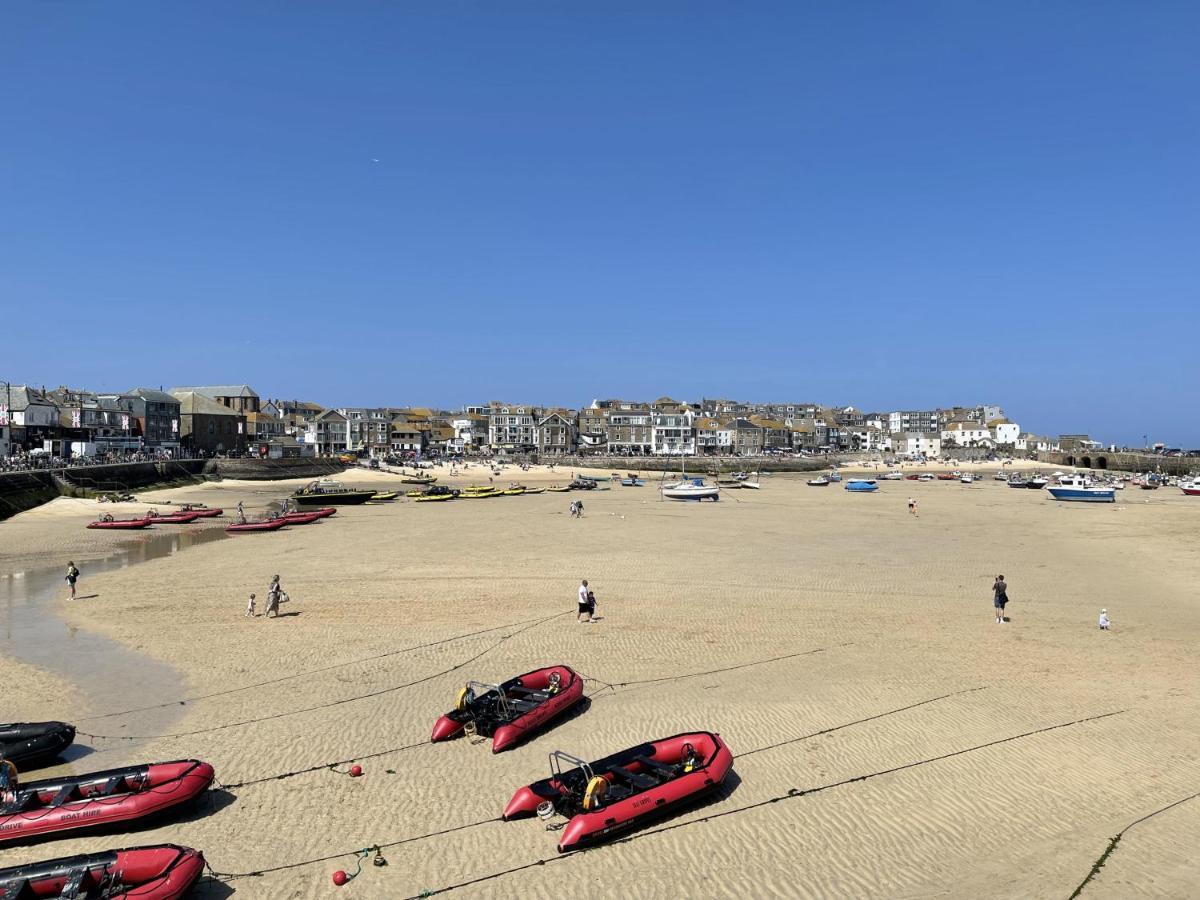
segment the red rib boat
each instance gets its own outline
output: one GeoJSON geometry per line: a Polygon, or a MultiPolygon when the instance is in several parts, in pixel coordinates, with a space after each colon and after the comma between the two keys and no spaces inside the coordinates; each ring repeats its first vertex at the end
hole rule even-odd
{"type": "Polygon", "coordinates": [[[222,508],[195,507],[189,504],[185,504],[178,509],[178,513],[194,513],[200,518],[212,518],[220,516],[224,513],[222,508]]]}
{"type": "Polygon", "coordinates": [[[583,692],[583,679],[569,667],[561,665],[541,669],[518,676],[498,685],[470,682],[459,692],[455,709],[445,714],[434,724],[431,742],[447,741],[469,727],[474,734],[492,738],[492,753],[498,753],[515,745],[582,700],[583,692]]]}
{"type": "Polygon", "coordinates": [[[20,784],[14,800],[0,807],[0,844],[19,841],[47,834],[123,822],[145,817],[191,800],[208,788],[214,777],[213,766],[197,760],[184,760],[121,768],[56,779],[39,780],[20,784]]]}
{"type": "Polygon", "coordinates": [[[231,533],[275,531],[285,527],[288,523],[286,519],[282,518],[261,521],[240,523],[234,523],[226,526],[225,531],[231,533]]]}
{"type": "Polygon", "coordinates": [[[286,515],[316,515],[322,518],[333,516],[337,512],[337,508],[331,506],[311,510],[297,511],[292,511],[286,515]]]}
{"type": "Polygon", "coordinates": [[[146,518],[151,522],[157,524],[188,524],[200,517],[198,512],[194,511],[186,512],[181,511],[164,515],[159,513],[155,510],[151,510],[146,514],[146,518]]]}
{"type": "Polygon", "coordinates": [[[557,846],[560,853],[609,838],[620,831],[633,828],[717,790],[731,769],[733,756],[718,734],[697,731],[645,743],[590,763],[558,751],[550,755],[551,777],[519,789],[504,810],[505,821],[537,814],[547,818],[557,813],[568,819],[557,846]]]}
{"type": "Polygon", "coordinates": [[[315,512],[291,512],[278,517],[290,525],[303,525],[313,523],[325,517],[315,512]]]}
{"type": "Polygon", "coordinates": [[[199,851],[170,844],[158,845],[72,856],[9,868],[0,869],[0,900],[44,900],[78,898],[157,900],[176,900],[185,896],[203,872],[205,858],[199,851]]]}
{"type": "Polygon", "coordinates": [[[152,523],[149,518],[135,519],[116,519],[111,516],[106,514],[96,521],[88,523],[87,528],[92,529],[104,529],[121,530],[140,529],[148,526],[152,523]]]}

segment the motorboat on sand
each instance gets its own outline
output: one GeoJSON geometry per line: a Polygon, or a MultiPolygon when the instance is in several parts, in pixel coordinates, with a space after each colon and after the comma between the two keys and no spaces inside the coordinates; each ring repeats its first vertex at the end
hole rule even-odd
{"type": "Polygon", "coordinates": [[[704,730],[648,741],[590,763],[560,751],[550,754],[550,777],[518,789],[502,813],[505,821],[536,815],[546,820],[558,814],[568,820],[561,831],[557,850],[563,852],[590,845],[674,811],[719,789],[732,768],[733,755],[719,735],[704,730]]]}

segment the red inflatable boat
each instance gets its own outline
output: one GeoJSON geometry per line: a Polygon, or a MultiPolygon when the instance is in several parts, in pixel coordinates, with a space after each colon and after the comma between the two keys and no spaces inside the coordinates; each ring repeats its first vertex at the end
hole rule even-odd
{"type": "Polygon", "coordinates": [[[719,787],[732,767],[732,754],[719,736],[709,732],[693,732],[645,743],[590,763],[558,751],[550,755],[551,777],[519,789],[504,810],[505,821],[537,814],[547,818],[556,813],[568,819],[557,846],[560,853],[599,841],[698,799],[719,787]]]}
{"type": "Polygon", "coordinates": [[[158,845],[80,855],[0,869],[0,900],[40,900],[52,898],[102,898],[106,900],[176,900],[185,896],[203,872],[204,858],[200,851],[169,844],[158,845]]]}
{"type": "Polygon", "coordinates": [[[185,503],[178,511],[178,513],[194,513],[200,518],[212,518],[221,516],[223,513],[223,508],[195,507],[185,503]]]}
{"type": "Polygon", "coordinates": [[[309,510],[294,510],[284,515],[315,515],[321,518],[333,516],[337,511],[337,507],[325,507],[309,510]]]}
{"type": "Polygon", "coordinates": [[[235,523],[226,526],[225,531],[231,533],[275,531],[285,527],[288,523],[286,519],[281,518],[276,519],[242,523],[241,524],[235,523]]]}
{"type": "Polygon", "coordinates": [[[147,519],[152,522],[158,524],[188,524],[200,517],[199,513],[195,511],[185,512],[177,512],[164,515],[159,513],[155,510],[151,510],[146,515],[147,519]]]}
{"type": "Polygon", "coordinates": [[[295,512],[287,513],[279,517],[285,521],[287,525],[303,525],[313,523],[325,517],[316,512],[306,512],[295,512]]]}
{"type": "Polygon", "coordinates": [[[96,521],[89,523],[86,527],[90,529],[103,529],[124,530],[145,528],[151,524],[151,520],[147,518],[139,519],[116,519],[109,515],[105,515],[96,521]]]}
{"type": "Polygon", "coordinates": [[[21,783],[13,801],[0,807],[0,844],[24,840],[46,834],[123,822],[148,816],[191,800],[208,788],[214,777],[213,766],[197,760],[178,761],[134,766],[74,776],[21,783]]]}
{"type": "Polygon", "coordinates": [[[468,727],[477,735],[492,738],[492,752],[498,753],[518,743],[556,717],[567,711],[583,698],[583,682],[579,675],[564,664],[541,669],[515,677],[499,685],[470,682],[459,692],[455,709],[442,716],[434,725],[431,742],[440,742],[454,737],[468,727]]]}

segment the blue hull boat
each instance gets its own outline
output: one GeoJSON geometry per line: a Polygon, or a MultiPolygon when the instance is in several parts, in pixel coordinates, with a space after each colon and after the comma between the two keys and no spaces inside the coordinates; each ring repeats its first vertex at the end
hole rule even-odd
{"type": "Polygon", "coordinates": [[[845,483],[844,490],[854,492],[872,492],[878,490],[878,485],[870,482],[855,481],[845,483]]]}
{"type": "Polygon", "coordinates": [[[1056,487],[1046,488],[1054,499],[1065,501],[1090,502],[1115,502],[1115,489],[1105,488],[1056,487]]]}

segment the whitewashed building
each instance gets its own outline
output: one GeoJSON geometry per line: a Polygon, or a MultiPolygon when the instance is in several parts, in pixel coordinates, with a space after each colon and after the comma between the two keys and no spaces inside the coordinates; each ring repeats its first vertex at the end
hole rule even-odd
{"type": "Polygon", "coordinates": [[[952,443],[960,447],[974,447],[991,445],[993,441],[992,433],[988,428],[977,422],[966,421],[964,422],[951,422],[942,429],[940,433],[943,445],[952,443]]]}
{"type": "Polygon", "coordinates": [[[684,456],[696,455],[696,442],[694,424],[695,414],[689,407],[681,406],[676,408],[656,410],[652,413],[651,450],[653,455],[684,456]]]}
{"type": "Polygon", "coordinates": [[[914,458],[922,457],[927,458],[940,457],[942,450],[942,442],[939,434],[921,431],[916,432],[895,432],[890,435],[891,452],[899,456],[914,458]]]}
{"type": "Polygon", "coordinates": [[[1016,445],[1021,433],[1019,426],[1005,419],[996,419],[988,423],[989,430],[993,439],[997,445],[1016,445]]]}

